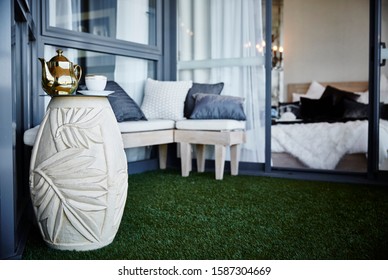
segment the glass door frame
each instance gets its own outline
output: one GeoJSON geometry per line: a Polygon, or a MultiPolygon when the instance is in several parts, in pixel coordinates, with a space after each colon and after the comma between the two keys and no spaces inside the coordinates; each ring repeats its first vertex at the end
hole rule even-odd
{"type": "Polygon", "coordinates": [[[388,171],[379,170],[379,140],[380,131],[379,127],[380,117],[380,82],[381,68],[380,64],[381,60],[381,41],[382,15],[381,17],[382,9],[382,0],[370,0],[370,45],[369,78],[369,92],[373,94],[369,94],[369,119],[368,156],[368,178],[373,180],[382,181],[388,178],[388,171]]]}

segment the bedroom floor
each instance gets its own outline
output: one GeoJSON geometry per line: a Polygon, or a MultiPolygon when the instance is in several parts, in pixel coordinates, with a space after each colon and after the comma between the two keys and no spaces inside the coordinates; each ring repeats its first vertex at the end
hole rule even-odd
{"type": "MultiPolygon", "coordinates": [[[[363,154],[354,154],[350,155],[346,155],[344,158],[342,158],[334,170],[338,171],[348,172],[352,172],[367,173],[367,157],[363,154]]],[[[273,167],[285,168],[306,169],[311,169],[304,164],[296,158],[288,154],[284,153],[272,153],[273,167]]]]}

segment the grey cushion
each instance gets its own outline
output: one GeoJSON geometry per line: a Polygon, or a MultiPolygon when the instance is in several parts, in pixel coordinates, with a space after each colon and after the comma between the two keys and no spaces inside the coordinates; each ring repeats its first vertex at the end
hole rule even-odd
{"type": "Polygon", "coordinates": [[[140,108],[136,103],[117,83],[113,81],[108,81],[105,90],[111,90],[115,92],[109,95],[108,94],[108,99],[111,105],[113,111],[118,122],[128,121],[147,120],[144,114],[140,108]]]}
{"type": "Polygon", "coordinates": [[[195,100],[193,96],[194,94],[199,93],[214,94],[219,95],[223,89],[224,85],[225,84],[221,82],[221,83],[212,84],[208,84],[194,83],[190,90],[189,90],[185,100],[184,111],[184,117],[189,118],[191,115],[195,106],[195,100]]]}
{"type": "Polygon", "coordinates": [[[227,119],[242,120],[246,120],[246,116],[243,108],[244,98],[239,97],[219,95],[211,94],[198,93],[194,95],[195,101],[195,106],[193,112],[190,117],[190,119],[227,119]]]}

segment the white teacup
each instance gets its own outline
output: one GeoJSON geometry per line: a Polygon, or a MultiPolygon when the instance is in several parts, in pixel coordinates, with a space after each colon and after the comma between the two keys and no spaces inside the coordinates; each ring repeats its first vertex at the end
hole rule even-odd
{"type": "Polygon", "coordinates": [[[107,81],[107,77],[103,75],[97,75],[89,74],[85,76],[85,81],[87,89],[91,91],[102,91],[105,89],[107,81]]]}

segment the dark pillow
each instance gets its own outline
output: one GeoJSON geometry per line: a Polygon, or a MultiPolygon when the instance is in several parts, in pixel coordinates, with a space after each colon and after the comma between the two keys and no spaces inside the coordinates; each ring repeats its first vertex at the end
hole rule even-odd
{"type": "Polygon", "coordinates": [[[340,118],[343,116],[344,112],[344,99],[353,100],[355,100],[360,96],[356,94],[355,93],[342,90],[336,88],[329,85],[330,86],[327,86],[320,99],[326,99],[330,100],[332,106],[330,115],[335,118],[340,118]]]}
{"type": "Polygon", "coordinates": [[[351,99],[346,98],[343,100],[344,104],[344,111],[343,118],[348,119],[367,119],[368,117],[368,104],[365,104],[357,102],[351,99]]]}
{"type": "Polygon", "coordinates": [[[184,109],[184,117],[189,118],[191,115],[193,111],[195,104],[195,100],[193,96],[194,94],[199,93],[213,94],[220,95],[221,91],[223,90],[224,84],[224,83],[220,82],[222,83],[212,84],[207,84],[193,83],[193,85],[190,90],[189,90],[185,100],[184,109]]]}
{"type": "Polygon", "coordinates": [[[385,120],[388,120],[388,104],[382,104],[380,107],[380,117],[385,120]]]}
{"type": "Polygon", "coordinates": [[[293,113],[296,117],[298,120],[300,117],[300,102],[279,102],[278,108],[279,116],[281,117],[283,113],[288,112],[289,112],[293,113]]]}
{"type": "Polygon", "coordinates": [[[331,121],[335,118],[334,117],[331,113],[332,108],[332,104],[331,100],[327,98],[325,99],[313,99],[302,97],[300,99],[301,104],[300,107],[300,116],[303,120],[310,121],[331,121]]]}
{"type": "Polygon", "coordinates": [[[118,122],[128,121],[147,120],[144,114],[140,108],[136,103],[117,83],[113,81],[108,81],[105,90],[110,90],[115,92],[109,95],[108,94],[108,99],[111,105],[113,111],[118,122]]]}
{"type": "Polygon", "coordinates": [[[195,101],[195,106],[193,112],[190,117],[190,119],[225,119],[246,120],[246,116],[243,108],[244,98],[238,97],[209,94],[198,93],[194,95],[195,101]]]}

